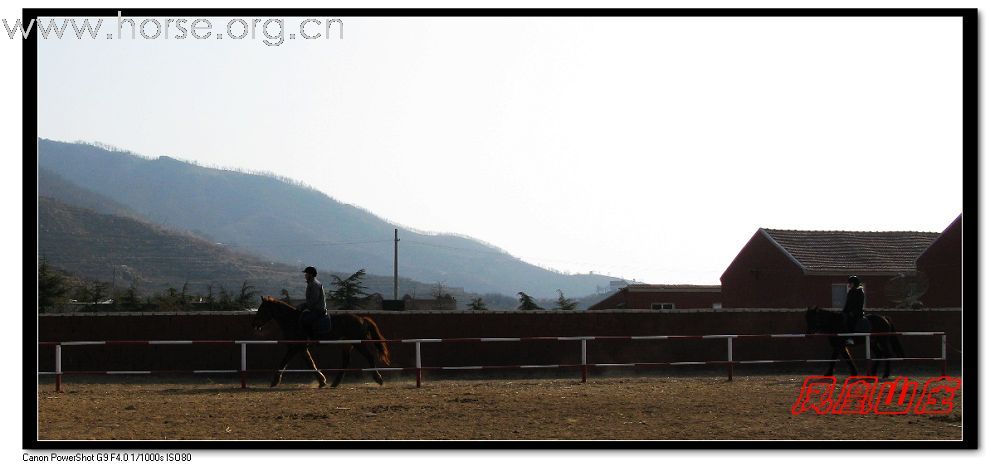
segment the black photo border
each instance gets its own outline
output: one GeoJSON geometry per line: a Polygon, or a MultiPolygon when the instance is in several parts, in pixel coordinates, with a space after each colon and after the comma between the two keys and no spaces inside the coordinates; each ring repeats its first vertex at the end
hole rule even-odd
{"type": "Polygon", "coordinates": [[[303,441],[155,441],[38,440],[38,365],[37,290],[35,281],[27,278],[37,276],[37,250],[38,244],[37,215],[37,33],[23,40],[23,195],[24,223],[23,266],[24,288],[22,356],[22,449],[115,450],[177,450],[278,449],[508,449],[607,449],[977,449],[979,444],[979,277],[979,207],[980,185],[979,160],[979,34],[977,9],[859,9],[855,8],[835,9],[762,8],[758,9],[465,9],[380,9],[358,8],[251,9],[97,8],[25,8],[22,17],[23,25],[41,17],[117,17],[120,11],[123,17],[324,17],[705,17],[959,17],[962,23],[963,189],[963,306],[962,310],[963,346],[963,440],[861,440],[839,441],[813,440],[764,440],[742,441],[723,440],[585,441],[482,441],[478,440],[356,441],[345,440],[303,441]],[[29,303],[28,296],[36,297],[35,303],[29,303]]]}

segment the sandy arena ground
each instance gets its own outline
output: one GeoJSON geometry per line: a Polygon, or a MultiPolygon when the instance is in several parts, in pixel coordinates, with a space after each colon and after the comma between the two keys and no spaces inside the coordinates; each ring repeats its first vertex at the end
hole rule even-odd
{"type": "Polygon", "coordinates": [[[575,379],[428,380],[420,390],[408,379],[389,380],[383,387],[355,378],[334,389],[316,389],[306,374],[288,375],[283,385],[271,390],[264,380],[255,380],[252,388],[243,391],[234,380],[189,380],[172,383],[135,377],[124,381],[66,379],[65,393],[55,393],[51,384],[39,385],[39,440],[150,439],[278,440],[283,439],[365,440],[498,439],[582,439],[605,440],[652,439],[859,439],[863,433],[865,439],[961,439],[961,399],[957,398],[955,413],[943,416],[791,415],[804,376],[739,376],[731,383],[720,377],[597,377],[584,384],[575,379]]]}

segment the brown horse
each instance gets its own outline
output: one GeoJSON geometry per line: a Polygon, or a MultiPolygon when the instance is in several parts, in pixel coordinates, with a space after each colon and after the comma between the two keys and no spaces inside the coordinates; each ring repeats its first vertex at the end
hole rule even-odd
{"type": "MultiPolygon", "coordinates": [[[[285,340],[309,340],[300,323],[301,312],[294,307],[271,296],[262,296],[262,302],[251,320],[254,329],[259,332],[264,325],[273,320],[278,324],[285,340]]],[[[371,318],[358,316],[351,314],[331,314],[332,328],[329,332],[316,336],[320,340],[381,340],[385,339],[375,322],[371,318]]],[[[271,388],[280,383],[283,372],[292,358],[302,352],[315,372],[320,388],[326,386],[326,378],[317,367],[309,349],[312,344],[289,344],[287,352],[274,376],[271,388]]],[[[351,348],[356,348],[368,361],[371,367],[376,367],[376,357],[363,343],[342,344],[342,370],[349,366],[351,348]]],[[[390,358],[388,347],[385,342],[375,342],[379,362],[389,366],[390,358]]],[[[342,380],[345,371],[338,371],[331,387],[337,387],[342,380]]],[[[383,379],[377,370],[372,372],[374,380],[379,384],[383,384],[383,379]]]]}

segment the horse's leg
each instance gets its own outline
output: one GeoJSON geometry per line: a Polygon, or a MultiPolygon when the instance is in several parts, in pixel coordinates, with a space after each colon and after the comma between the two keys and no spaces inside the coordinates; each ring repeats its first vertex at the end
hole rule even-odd
{"type": "Polygon", "coordinates": [[[348,368],[350,361],[350,356],[351,346],[347,344],[342,351],[342,363],[341,368],[342,370],[338,371],[336,376],[331,386],[335,388],[340,384],[345,374],[345,370],[348,368]]]}
{"type": "Polygon", "coordinates": [[[881,361],[877,360],[882,358],[882,347],[879,341],[879,338],[871,338],[871,352],[873,356],[874,361],[869,361],[869,369],[866,374],[869,376],[874,376],[877,372],[881,361]]]}
{"type": "Polygon", "coordinates": [[[316,377],[319,384],[319,388],[323,388],[327,382],[325,377],[321,370],[319,370],[314,360],[308,347],[307,347],[304,352],[305,357],[307,358],[313,369],[316,373],[316,377]]]}
{"type": "Polygon", "coordinates": [[[830,357],[831,361],[826,372],[823,376],[832,376],[834,372],[835,365],[838,359],[839,359],[839,355],[841,351],[839,347],[834,347],[833,351],[830,357]]]}
{"type": "MultiPolygon", "coordinates": [[[[892,351],[892,347],[888,337],[884,337],[884,348],[883,352],[886,358],[890,358],[897,357],[892,351]]],[[[883,379],[889,379],[890,375],[891,361],[885,361],[885,368],[883,376],[883,379]]]]}
{"type": "MultiPolygon", "coordinates": [[[[377,368],[375,356],[371,352],[364,344],[357,344],[353,345],[358,349],[359,353],[363,355],[368,361],[369,365],[373,368],[377,368]]],[[[373,378],[379,385],[383,385],[383,379],[379,372],[376,370],[372,372],[373,378]]]]}
{"type": "Polygon", "coordinates": [[[854,361],[849,349],[846,345],[842,347],[842,352],[850,366],[851,370],[851,375],[856,377],[858,373],[858,369],[854,361]]]}
{"type": "Polygon", "coordinates": [[[304,347],[300,345],[289,345],[285,356],[279,364],[279,367],[275,374],[270,386],[273,387],[277,386],[280,382],[284,371],[292,358],[300,352],[304,347]]]}

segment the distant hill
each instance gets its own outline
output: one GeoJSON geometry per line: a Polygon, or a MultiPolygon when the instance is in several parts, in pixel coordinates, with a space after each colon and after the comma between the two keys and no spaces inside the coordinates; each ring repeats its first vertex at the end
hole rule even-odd
{"type": "Polygon", "coordinates": [[[68,181],[50,170],[38,168],[38,196],[54,199],[72,206],[88,209],[99,213],[123,216],[135,218],[141,218],[138,214],[126,206],[97,193],[83,188],[68,181]]]}
{"type": "MultiPolygon", "coordinates": [[[[202,239],[295,268],[309,263],[322,269],[352,271],[363,268],[373,275],[392,276],[393,224],[362,209],[335,200],[316,190],[275,176],[209,168],[167,157],[153,159],[79,143],[67,143],[40,139],[39,144],[39,167],[52,184],[62,179],[98,195],[91,208],[106,212],[115,207],[120,215],[131,212],[163,227],[187,232],[202,239]]],[[[400,227],[400,276],[426,283],[442,283],[476,293],[499,293],[511,296],[522,290],[538,298],[553,298],[559,288],[569,297],[590,295],[616,278],[600,275],[565,275],[523,262],[492,245],[462,236],[424,234],[400,227]]]]}
{"type": "Polygon", "coordinates": [[[194,236],[177,233],[128,217],[105,214],[65,204],[47,197],[38,197],[39,255],[55,266],[87,279],[109,282],[116,281],[116,288],[125,289],[135,280],[143,293],[159,292],[171,286],[178,288],[187,281],[194,291],[203,292],[208,285],[224,286],[230,291],[238,290],[244,279],[258,287],[265,286],[261,291],[276,294],[282,287],[293,289],[300,274],[290,266],[266,262],[250,256],[233,252],[222,246],[216,245],[194,236]]]}
{"type": "MultiPolygon", "coordinates": [[[[169,287],[179,289],[188,282],[190,294],[205,294],[210,284],[217,294],[221,285],[231,292],[237,291],[245,280],[257,290],[258,294],[279,295],[281,289],[287,289],[294,298],[303,296],[305,287],[300,268],[267,261],[248,255],[234,252],[225,247],[194,236],[165,229],[135,218],[111,215],[69,205],[47,197],[38,197],[39,228],[39,254],[52,266],[72,276],[75,286],[90,281],[113,282],[120,292],[135,281],[142,295],[161,293],[169,287]]],[[[437,285],[401,278],[399,293],[429,299],[437,290],[437,285]]],[[[386,298],[392,298],[393,277],[368,275],[363,283],[369,293],[380,293],[386,298]]],[[[514,309],[517,300],[509,296],[483,296],[490,309],[514,309]]],[[[441,291],[454,295],[461,310],[475,296],[457,289],[446,287],[441,291]]],[[[330,274],[345,277],[354,271],[336,271],[320,269],[320,278],[326,285],[331,282],[330,274]]]]}

